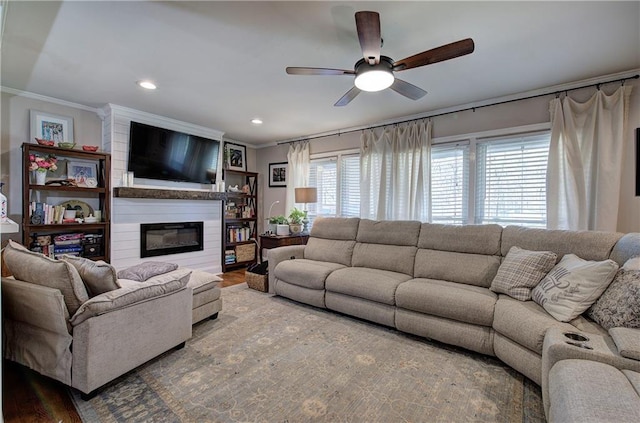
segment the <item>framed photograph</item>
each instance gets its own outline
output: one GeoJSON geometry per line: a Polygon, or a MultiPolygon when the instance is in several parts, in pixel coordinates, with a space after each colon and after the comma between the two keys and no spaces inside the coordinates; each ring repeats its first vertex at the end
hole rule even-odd
{"type": "Polygon", "coordinates": [[[30,111],[31,137],[30,142],[35,142],[35,138],[56,142],[73,142],[73,118],[64,116],[57,115],[32,109],[30,111]]]}
{"type": "Polygon", "coordinates": [[[246,171],[247,168],[246,163],[246,146],[225,142],[226,158],[226,165],[228,170],[246,171]]]}
{"type": "Polygon", "coordinates": [[[73,161],[69,161],[67,164],[67,174],[68,178],[75,179],[77,186],[95,188],[97,185],[97,167],[96,163],[73,161]]]}
{"type": "Polygon", "coordinates": [[[279,163],[269,163],[269,187],[286,187],[287,177],[287,172],[288,162],[281,162],[279,163]]]}

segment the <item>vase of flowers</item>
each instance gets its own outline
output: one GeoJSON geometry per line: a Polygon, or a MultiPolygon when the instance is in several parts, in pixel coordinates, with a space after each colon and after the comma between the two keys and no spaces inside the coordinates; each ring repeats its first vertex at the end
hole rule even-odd
{"type": "Polygon", "coordinates": [[[53,155],[48,155],[44,157],[36,154],[30,154],[29,157],[30,161],[29,170],[33,171],[35,175],[35,180],[37,185],[45,185],[46,177],[48,171],[52,172],[57,170],[57,158],[53,155]]]}

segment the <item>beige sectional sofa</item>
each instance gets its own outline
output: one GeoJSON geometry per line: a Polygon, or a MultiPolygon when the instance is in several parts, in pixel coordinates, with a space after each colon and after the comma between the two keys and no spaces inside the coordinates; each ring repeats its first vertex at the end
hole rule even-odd
{"type": "MultiPolygon", "coordinates": [[[[617,357],[608,364],[640,372],[640,361],[622,358],[608,332],[582,315],[568,322],[559,322],[534,301],[521,301],[490,289],[492,282],[512,246],[533,251],[549,251],[557,254],[558,261],[565,255],[574,254],[586,260],[598,261],[612,259],[621,266],[629,259],[640,254],[640,234],[625,234],[588,231],[580,232],[524,228],[515,226],[483,225],[456,226],[404,221],[376,221],[354,218],[329,218],[315,220],[307,246],[282,247],[268,251],[270,293],[368,320],[406,332],[496,357],[542,386],[547,413],[552,402],[548,396],[547,376],[553,365],[578,353],[597,361],[600,350],[567,344],[563,337],[561,351],[545,369],[543,363],[545,335],[552,328],[558,333],[586,333],[602,339],[608,354],[617,357]]],[[[551,343],[546,347],[552,349],[559,343],[551,343]]],[[[640,330],[634,330],[640,340],[640,330]]],[[[640,417],[640,405],[636,410],[640,417]]]]}

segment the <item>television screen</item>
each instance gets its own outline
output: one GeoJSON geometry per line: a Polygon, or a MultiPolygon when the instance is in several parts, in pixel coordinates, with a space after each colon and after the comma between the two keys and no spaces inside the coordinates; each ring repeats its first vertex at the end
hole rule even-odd
{"type": "Polygon", "coordinates": [[[130,127],[128,170],[133,172],[135,177],[140,178],[199,183],[215,183],[220,147],[219,141],[148,125],[132,121],[130,127]]]}

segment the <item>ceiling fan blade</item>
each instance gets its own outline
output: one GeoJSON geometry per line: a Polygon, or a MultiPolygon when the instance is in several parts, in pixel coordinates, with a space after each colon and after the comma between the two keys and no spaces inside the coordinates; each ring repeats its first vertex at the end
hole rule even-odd
{"type": "Polygon", "coordinates": [[[361,12],[356,12],[355,17],[358,36],[362,51],[365,61],[371,65],[378,64],[380,60],[381,39],[380,22],[379,14],[377,12],[365,11],[359,11],[361,12]]]}
{"type": "Polygon", "coordinates": [[[420,88],[414,85],[402,80],[395,78],[394,83],[389,87],[393,90],[404,96],[413,100],[418,100],[428,93],[420,88]]]}
{"type": "Polygon", "coordinates": [[[295,67],[286,67],[286,73],[292,75],[354,75],[356,71],[350,70],[335,69],[325,68],[296,67],[295,67]]]}
{"type": "Polygon", "coordinates": [[[469,38],[445,45],[426,51],[417,54],[395,62],[393,69],[395,71],[400,71],[435,63],[451,59],[472,53],[475,47],[472,39],[469,38]]]}
{"type": "Polygon", "coordinates": [[[352,88],[335,103],[334,106],[344,106],[351,102],[361,91],[360,89],[354,86],[353,88],[352,88]]]}

